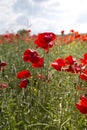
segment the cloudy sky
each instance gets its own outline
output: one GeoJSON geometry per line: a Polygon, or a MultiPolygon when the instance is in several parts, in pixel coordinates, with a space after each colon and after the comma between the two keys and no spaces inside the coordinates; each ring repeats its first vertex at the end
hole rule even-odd
{"type": "Polygon", "coordinates": [[[87,32],[87,0],[0,0],[0,33],[12,32],[16,32],[17,30],[24,29],[31,29],[33,34],[36,34],[40,32],[51,31],[58,34],[59,32],[60,34],[61,30],[65,30],[66,33],[68,33],[70,29],[75,29],[73,30],[78,31],[81,33],[87,32]]]}

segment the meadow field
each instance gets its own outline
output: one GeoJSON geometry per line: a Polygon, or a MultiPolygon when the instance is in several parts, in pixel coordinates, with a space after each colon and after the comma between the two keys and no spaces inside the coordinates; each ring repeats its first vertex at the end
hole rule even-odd
{"type": "Polygon", "coordinates": [[[44,32],[37,35],[31,35],[30,29],[25,31],[17,34],[9,33],[11,34],[4,34],[0,36],[0,130],[87,130],[87,34],[80,34],[74,30],[70,30],[69,34],[65,35],[63,30],[60,34],[61,35],[57,35],[52,32],[44,32]]]}

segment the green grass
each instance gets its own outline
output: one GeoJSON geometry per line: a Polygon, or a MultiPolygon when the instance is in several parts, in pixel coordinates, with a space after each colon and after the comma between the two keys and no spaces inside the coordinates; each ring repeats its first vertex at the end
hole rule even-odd
{"type": "Polygon", "coordinates": [[[0,130],[87,130],[87,120],[84,115],[83,115],[76,109],[75,104],[78,100],[80,95],[84,94],[86,92],[80,91],[80,92],[76,89],[80,82],[82,83],[82,86],[87,88],[87,83],[83,81],[80,81],[77,75],[69,73],[63,72],[59,72],[50,67],[50,63],[54,61],[56,58],[60,58],[60,57],[64,58],[69,55],[73,55],[72,56],[77,58],[78,59],[82,57],[84,53],[87,53],[87,43],[76,42],[70,43],[72,44],[58,46],[57,44],[52,48],[51,48],[49,53],[47,54],[40,48],[37,49],[40,55],[44,55],[45,60],[45,64],[43,68],[41,69],[36,69],[31,67],[31,64],[27,63],[23,61],[23,54],[25,50],[29,48],[34,48],[35,50],[35,46],[33,42],[29,43],[30,44],[22,42],[24,41],[19,41],[18,45],[17,43],[9,44],[4,44],[0,45],[0,59],[4,61],[8,64],[5,68],[4,75],[4,77],[1,71],[0,74],[0,82],[2,82],[7,83],[9,87],[6,89],[1,89],[0,92],[0,130]],[[31,73],[32,75],[30,79],[29,78],[30,82],[26,89],[20,89],[18,85],[20,80],[16,78],[17,72],[18,72],[25,69],[28,69],[31,73]],[[49,83],[48,80],[42,81],[41,79],[37,79],[36,75],[37,73],[41,73],[46,76],[47,74],[50,76],[49,83]]]}

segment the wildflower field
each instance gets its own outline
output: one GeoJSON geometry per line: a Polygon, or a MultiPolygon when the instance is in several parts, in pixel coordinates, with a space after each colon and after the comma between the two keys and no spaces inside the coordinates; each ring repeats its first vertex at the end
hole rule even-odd
{"type": "Polygon", "coordinates": [[[15,34],[12,33],[0,35],[0,130],[87,130],[87,34],[80,34],[74,30],[70,30],[69,34],[65,35],[63,30],[60,34],[61,35],[57,35],[52,32],[44,32],[37,35],[31,35],[30,29],[23,32],[15,34]]]}

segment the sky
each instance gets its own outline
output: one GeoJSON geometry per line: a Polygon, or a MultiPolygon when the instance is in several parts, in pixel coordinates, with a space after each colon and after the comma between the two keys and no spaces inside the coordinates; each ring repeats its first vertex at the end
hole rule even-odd
{"type": "Polygon", "coordinates": [[[72,29],[81,33],[87,33],[87,0],[0,0],[0,34],[4,33],[13,32],[17,32],[18,30],[27,29],[31,29],[32,34],[37,34],[43,32],[53,32],[57,34],[58,34],[63,30],[67,33],[72,29]]]}

